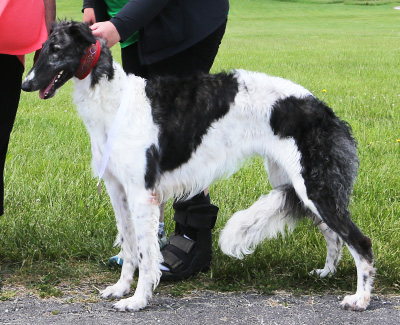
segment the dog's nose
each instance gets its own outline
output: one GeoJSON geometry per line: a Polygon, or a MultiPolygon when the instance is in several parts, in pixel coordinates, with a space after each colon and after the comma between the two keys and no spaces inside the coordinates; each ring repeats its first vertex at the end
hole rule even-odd
{"type": "Polygon", "coordinates": [[[33,81],[35,78],[35,72],[34,68],[32,68],[27,75],[24,80],[21,87],[22,90],[28,92],[34,91],[33,86],[34,86],[34,82],[33,81]]]}
{"type": "Polygon", "coordinates": [[[24,81],[22,84],[21,89],[24,91],[28,92],[32,91],[31,89],[31,85],[30,81],[24,81]]]}

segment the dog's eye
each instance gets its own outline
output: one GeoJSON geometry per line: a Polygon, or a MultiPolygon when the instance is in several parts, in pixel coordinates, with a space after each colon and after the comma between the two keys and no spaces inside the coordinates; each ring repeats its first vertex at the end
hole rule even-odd
{"type": "Polygon", "coordinates": [[[57,52],[61,50],[61,46],[58,44],[50,44],[50,48],[49,46],[51,52],[53,53],[57,52]]]}

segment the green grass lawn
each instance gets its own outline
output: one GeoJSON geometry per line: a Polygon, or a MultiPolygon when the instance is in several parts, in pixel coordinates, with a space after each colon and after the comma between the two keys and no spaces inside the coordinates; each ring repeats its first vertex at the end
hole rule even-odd
{"type": "MultiPolygon", "coordinates": [[[[290,79],[306,87],[332,107],[337,114],[351,124],[359,145],[360,169],[351,204],[352,217],[365,234],[372,239],[377,269],[375,292],[400,292],[400,74],[398,66],[400,44],[399,19],[400,11],[393,9],[400,1],[316,1],[232,0],[227,31],[213,68],[214,72],[236,68],[260,71],[290,79]]],[[[99,198],[90,167],[90,140],[72,104],[72,83],[70,82],[53,99],[46,101],[40,100],[37,93],[23,93],[6,163],[6,182],[5,213],[0,219],[0,274],[33,274],[46,284],[68,279],[104,272],[114,278],[118,276],[118,271],[108,271],[103,264],[117,250],[112,247],[116,232],[113,212],[105,191],[99,198]]],[[[323,290],[354,291],[356,284],[356,268],[346,248],[337,273],[333,278],[322,280],[307,274],[312,270],[323,266],[326,252],[323,236],[307,221],[301,222],[292,235],[264,242],[254,254],[240,261],[223,256],[217,245],[217,237],[229,217],[237,210],[246,208],[270,188],[261,160],[255,159],[246,163],[246,167],[228,180],[218,182],[211,187],[212,201],[221,208],[215,232],[214,260],[211,272],[167,288],[171,293],[178,293],[195,288],[205,288],[219,290],[245,290],[249,288],[262,292],[277,290],[288,290],[302,293],[323,290]]],[[[80,1],[58,0],[58,18],[81,20],[80,1]]],[[[168,232],[173,231],[172,212],[169,204],[166,215],[168,232]]],[[[116,60],[120,60],[117,47],[113,52],[116,60]]]]}

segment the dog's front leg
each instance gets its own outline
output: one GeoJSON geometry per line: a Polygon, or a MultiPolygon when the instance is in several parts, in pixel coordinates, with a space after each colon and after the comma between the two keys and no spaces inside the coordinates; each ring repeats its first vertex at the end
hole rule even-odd
{"type": "Polygon", "coordinates": [[[161,274],[159,267],[162,257],[160,251],[157,237],[159,217],[159,205],[153,194],[149,191],[142,191],[142,193],[130,194],[128,199],[136,235],[137,249],[137,253],[139,265],[139,275],[137,287],[134,296],[120,301],[114,305],[114,308],[122,311],[126,310],[133,311],[141,309],[145,307],[152,295],[152,290],[158,285],[161,274]]]}
{"type": "Polygon", "coordinates": [[[127,196],[123,187],[112,175],[108,174],[105,182],[110,199],[114,210],[117,226],[119,233],[119,240],[122,250],[124,253],[124,260],[119,281],[115,284],[106,288],[106,289],[100,293],[103,298],[110,298],[108,297],[120,298],[129,293],[131,284],[133,280],[133,275],[138,263],[136,244],[136,237],[135,230],[131,216],[131,213],[128,205],[127,196]]]}

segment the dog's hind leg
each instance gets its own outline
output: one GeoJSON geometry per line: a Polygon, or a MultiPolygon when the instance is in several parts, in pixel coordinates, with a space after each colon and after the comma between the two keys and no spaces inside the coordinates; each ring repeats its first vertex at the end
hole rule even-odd
{"type": "Polygon", "coordinates": [[[317,269],[310,272],[310,274],[315,274],[323,278],[327,276],[332,276],[335,272],[338,264],[340,260],[342,251],[343,243],[342,239],[338,236],[336,232],[332,231],[324,222],[314,215],[312,215],[311,219],[322,233],[323,234],[327,244],[327,255],[325,265],[323,269],[317,269]]]}
{"type": "Polygon", "coordinates": [[[319,206],[319,210],[321,211],[321,216],[330,230],[334,232],[344,241],[355,261],[357,272],[357,292],[353,295],[346,296],[341,303],[341,307],[345,309],[351,309],[357,311],[364,311],[368,306],[370,301],[373,281],[375,273],[375,269],[373,266],[373,254],[371,240],[363,234],[350,218],[349,213],[346,211],[342,217],[333,216],[333,214],[340,213],[336,210],[325,212],[323,207],[319,206]],[[336,222],[340,219],[340,223],[336,222]]]}
{"type": "MultiPolygon", "coordinates": [[[[341,238],[347,245],[355,261],[357,269],[357,291],[354,295],[346,296],[341,304],[342,308],[360,311],[365,310],[369,305],[374,275],[372,244],[369,238],[365,236],[350,218],[348,209],[349,198],[356,173],[357,159],[355,153],[355,146],[346,139],[342,140],[338,135],[335,140],[342,145],[331,150],[331,155],[337,155],[336,160],[329,156],[323,156],[332,163],[326,165],[320,162],[321,166],[312,166],[301,167],[299,157],[296,158],[296,150],[290,150],[290,146],[285,146],[285,141],[281,141],[281,148],[275,146],[276,154],[285,149],[285,153],[275,157],[284,169],[304,207],[311,212],[328,227],[333,233],[324,234],[328,244],[328,254],[333,251],[332,259],[328,256],[328,268],[339,260],[340,253],[337,248],[339,244],[332,243],[337,237],[341,238]],[[322,165],[326,167],[323,171],[319,169],[322,165]],[[302,176],[306,173],[308,181],[302,176]],[[317,174],[308,174],[312,172],[317,174]]],[[[315,160],[310,160],[309,163],[316,164],[315,160]]]]}
{"type": "MultiPolygon", "coordinates": [[[[303,203],[308,208],[334,232],[345,242],[351,253],[355,261],[357,269],[357,290],[356,294],[350,296],[346,296],[341,304],[342,308],[363,311],[368,307],[370,300],[375,270],[373,266],[373,258],[372,245],[370,239],[363,234],[350,218],[350,214],[345,206],[340,206],[340,201],[335,201],[335,194],[328,188],[319,189],[307,188],[307,192],[303,190],[304,182],[295,182],[298,187],[296,191],[303,203]],[[307,194],[314,199],[310,200],[307,194]]],[[[328,238],[328,247],[331,240],[328,238]]],[[[333,256],[337,256],[336,252],[333,256]]]]}
{"type": "Polygon", "coordinates": [[[127,310],[132,311],[138,310],[144,308],[147,304],[152,295],[152,290],[158,285],[161,274],[159,266],[162,261],[162,257],[160,251],[157,237],[160,210],[159,209],[159,204],[155,197],[150,190],[138,190],[134,191],[130,190],[128,196],[129,207],[130,209],[136,234],[139,275],[137,287],[134,295],[129,298],[121,300],[114,305],[115,308],[121,311],[127,310]]]}
{"type": "MultiPolygon", "coordinates": [[[[371,240],[363,234],[350,218],[350,214],[346,208],[338,207],[333,194],[322,196],[313,189],[308,189],[310,194],[315,199],[311,200],[307,197],[300,197],[304,203],[306,202],[307,206],[327,227],[345,242],[355,261],[357,272],[357,289],[356,294],[345,297],[341,304],[342,308],[358,311],[363,311],[368,307],[370,300],[375,271],[373,264],[373,254],[371,240]]],[[[328,236],[328,255],[327,260],[328,270],[332,261],[332,266],[340,255],[337,250],[338,245],[332,244],[330,249],[329,244],[336,236],[331,233],[328,236]],[[335,251],[331,260],[329,254],[332,249],[335,251]]],[[[304,193],[301,189],[297,193],[304,193]]]]}
{"type": "Polygon", "coordinates": [[[365,237],[360,239],[360,243],[357,244],[358,247],[356,248],[350,244],[346,244],[355,261],[357,269],[357,290],[355,294],[351,295],[345,296],[341,304],[342,309],[351,309],[357,311],[364,311],[368,306],[370,302],[371,294],[375,272],[376,270],[373,266],[372,250],[370,246],[371,244],[369,238],[365,237]],[[359,253],[360,245],[363,246],[364,253],[359,253]]]}
{"type": "Polygon", "coordinates": [[[128,205],[126,194],[121,184],[112,176],[108,175],[105,182],[115,214],[118,232],[118,240],[123,252],[124,263],[123,264],[119,281],[115,284],[106,288],[105,290],[101,292],[101,296],[104,298],[112,297],[119,298],[129,293],[133,277],[134,272],[138,264],[136,245],[136,236],[128,205]]]}
{"type": "MultiPolygon", "coordinates": [[[[350,214],[348,208],[350,189],[353,183],[351,179],[343,178],[332,172],[333,175],[327,181],[309,186],[304,191],[305,182],[294,182],[297,186],[296,191],[303,202],[314,214],[319,219],[325,223],[327,227],[345,242],[353,257],[357,268],[357,290],[356,294],[345,297],[341,305],[344,309],[352,309],[358,311],[363,311],[368,307],[370,300],[372,287],[375,271],[373,264],[373,254],[371,240],[363,234],[350,218],[350,214]]],[[[331,170],[325,171],[328,177],[331,170]]],[[[328,247],[330,240],[332,239],[328,239],[328,247]]],[[[336,252],[333,256],[338,256],[336,252]]]]}
{"type": "MultiPolygon", "coordinates": [[[[333,275],[340,260],[343,243],[340,237],[326,225],[326,224],[313,214],[309,214],[311,219],[323,234],[327,243],[327,254],[326,261],[325,265],[323,269],[318,269],[311,272],[311,274],[316,274],[323,278],[329,275],[333,275]]],[[[290,183],[287,175],[285,171],[273,161],[267,158],[266,161],[265,166],[268,173],[271,185],[275,188],[290,183]]]]}

